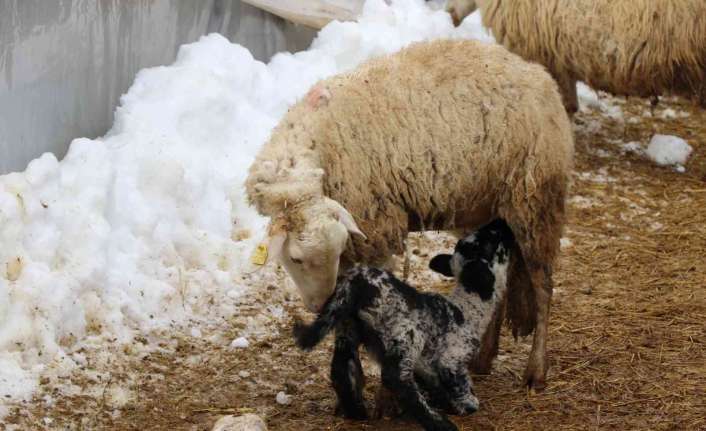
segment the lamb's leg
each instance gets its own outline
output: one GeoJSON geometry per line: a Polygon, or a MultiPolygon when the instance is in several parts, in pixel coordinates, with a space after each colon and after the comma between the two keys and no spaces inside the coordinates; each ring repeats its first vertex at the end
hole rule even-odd
{"type": "Polygon", "coordinates": [[[332,384],[338,398],[336,413],[348,418],[361,420],[368,418],[363,399],[364,377],[358,351],[360,339],[353,322],[344,322],[337,328],[333,359],[332,359],[330,376],[332,384]]]}
{"type": "Polygon", "coordinates": [[[439,365],[437,370],[441,386],[446,390],[447,396],[455,410],[455,413],[460,415],[467,414],[471,414],[477,411],[479,403],[473,392],[471,379],[465,367],[465,364],[459,364],[454,369],[439,365]]]}
{"type": "Polygon", "coordinates": [[[479,374],[490,374],[492,367],[493,359],[497,356],[499,348],[499,338],[504,316],[503,312],[504,308],[504,303],[503,306],[498,307],[481,340],[481,344],[479,352],[472,366],[474,373],[479,374]]]}
{"type": "Polygon", "coordinates": [[[457,431],[457,427],[444,415],[430,408],[426,401],[420,392],[414,378],[414,373],[411,367],[414,361],[400,354],[388,354],[384,359],[382,365],[382,382],[385,387],[396,394],[400,403],[405,411],[414,417],[423,427],[426,431],[457,431]]]}
{"type": "Polygon", "coordinates": [[[423,394],[429,405],[433,408],[438,409],[448,414],[456,414],[456,409],[452,404],[447,391],[446,391],[436,373],[432,375],[422,375],[415,372],[415,380],[420,388],[424,393],[423,394]]]}
{"type": "Polygon", "coordinates": [[[385,417],[397,417],[402,414],[395,393],[390,390],[383,385],[379,387],[375,395],[375,400],[374,398],[375,405],[373,413],[373,419],[381,419],[385,417]]]}
{"type": "Polygon", "coordinates": [[[578,111],[578,102],[576,86],[576,80],[572,79],[566,75],[553,73],[559,87],[565,109],[569,114],[573,114],[578,111]]]}
{"type": "MultiPolygon", "coordinates": [[[[395,417],[400,416],[401,412],[394,393],[389,390],[384,386],[380,386],[375,395],[374,402],[375,404],[373,412],[373,418],[377,419],[381,419],[384,417],[395,417]]],[[[395,272],[397,266],[397,262],[393,256],[390,256],[385,262],[381,264],[382,268],[390,272],[395,272]]]]}

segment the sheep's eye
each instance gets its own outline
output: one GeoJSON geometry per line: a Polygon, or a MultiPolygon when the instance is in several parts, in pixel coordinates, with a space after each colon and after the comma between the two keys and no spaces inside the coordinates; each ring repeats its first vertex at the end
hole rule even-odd
{"type": "Polygon", "coordinates": [[[293,258],[291,258],[291,261],[294,263],[299,265],[303,263],[301,259],[293,258]]]}

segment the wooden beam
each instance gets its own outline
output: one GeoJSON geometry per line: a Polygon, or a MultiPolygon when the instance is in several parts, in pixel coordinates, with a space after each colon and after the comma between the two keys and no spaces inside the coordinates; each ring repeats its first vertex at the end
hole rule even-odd
{"type": "Polygon", "coordinates": [[[301,24],[316,29],[320,29],[333,20],[346,21],[355,19],[361,12],[364,0],[242,0],[243,2],[259,8],[297,24],[301,24]]]}

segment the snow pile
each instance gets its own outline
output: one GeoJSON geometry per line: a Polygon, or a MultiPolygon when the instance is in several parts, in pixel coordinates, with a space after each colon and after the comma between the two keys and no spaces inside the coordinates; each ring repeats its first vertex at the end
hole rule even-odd
{"type": "Polygon", "coordinates": [[[676,136],[656,134],[652,138],[646,150],[646,155],[653,161],[659,165],[674,165],[678,171],[683,172],[685,171],[684,165],[692,151],[692,147],[684,140],[676,136]]]}
{"type": "Polygon", "coordinates": [[[279,119],[317,80],[352,68],[371,57],[399,50],[413,41],[445,37],[489,39],[476,14],[455,29],[447,13],[429,9],[422,0],[399,0],[388,6],[384,0],[368,0],[359,22],[334,22],[323,28],[308,51],[278,54],[267,64],[256,61],[246,49],[214,34],[181,48],[174,65],[142,70],[116,112],[114,126],[102,139],[75,139],[61,163],[49,153],[30,163],[25,172],[0,176],[0,400],[28,399],[35,387],[38,376],[50,361],[60,362],[69,369],[77,364],[71,352],[87,339],[126,343],[136,334],[166,329],[190,319],[213,321],[237,313],[237,298],[264,285],[271,270],[251,274],[247,258],[267,222],[246,204],[242,185],[251,161],[279,119]]]}

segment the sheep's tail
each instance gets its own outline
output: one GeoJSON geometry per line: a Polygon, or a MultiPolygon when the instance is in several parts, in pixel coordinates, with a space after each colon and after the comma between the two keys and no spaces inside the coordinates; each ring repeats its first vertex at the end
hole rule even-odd
{"type": "Polygon", "coordinates": [[[293,334],[297,345],[304,350],[310,350],[318,344],[339,322],[352,316],[354,312],[353,290],[351,287],[350,279],[346,278],[338,283],[333,294],[325,304],[317,318],[310,324],[306,324],[300,321],[296,322],[293,329],[293,334]]]}

